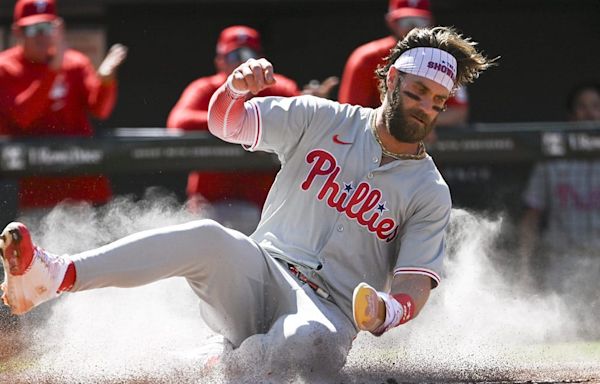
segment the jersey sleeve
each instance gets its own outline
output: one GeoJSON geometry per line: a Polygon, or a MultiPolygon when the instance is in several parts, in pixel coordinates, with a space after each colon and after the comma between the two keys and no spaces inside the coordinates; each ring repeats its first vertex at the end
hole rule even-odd
{"type": "Polygon", "coordinates": [[[337,114],[339,104],[326,99],[307,95],[303,96],[285,98],[277,97],[254,98],[246,102],[255,108],[258,119],[258,125],[257,136],[253,145],[246,148],[251,151],[259,150],[269,152],[277,153],[282,161],[290,157],[297,147],[301,139],[310,139],[313,134],[320,133],[328,127],[337,114]]]}
{"type": "Polygon", "coordinates": [[[523,194],[523,201],[527,207],[542,210],[546,207],[547,196],[546,195],[547,191],[545,187],[545,169],[543,164],[537,164],[533,170],[528,181],[526,189],[523,194]]]}
{"type": "Polygon", "coordinates": [[[434,287],[439,284],[445,251],[445,230],[450,219],[451,205],[450,195],[447,186],[439,184],[434,195],[425,194],[421,205],[406,222],[400,234],[400,249],[394,270],[394,276],[401,274],[418,274],[430,277],[434,287]]]}

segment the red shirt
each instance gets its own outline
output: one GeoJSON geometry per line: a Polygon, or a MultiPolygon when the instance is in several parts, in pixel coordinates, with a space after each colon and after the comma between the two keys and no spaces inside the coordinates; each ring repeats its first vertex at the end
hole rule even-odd
{"type": "MultiPolygon", "coordinates": [[[[116,83],[102,84],[88,58],[77,50],[66,50],[61,71],[52,71],[46,64],[32,63],[26,60],[21,46],[16,46],[0,53],[0,134],[19,137],[62,136],[92,136],[93,128],[87,114],[100,118],[107,118],[115,105],[117,89],[116,83]]],[[[19,181],[19,202],[21,208],[50,207],[65,199],[83,200],[95,203],[104,203],[109,199],[111,192],[108,180],[105,176],[84,176],[80,177],[28,177],[19,181]]]]}
{"type": "MultiPolygon", "coordinates": [[[[254,202],[261,207],[277,172],[254,172],[250,171],[208,172],[191,172],[188,178],[187,193],[189,197],[199,194],[210,201],[234,199],[254,202]]],[[[177,128],[185,130],[208,130],[207,120],[209,101],[214,92],[226,81],[227,77],[226,73],[218,73],[214,75],[197,79],[188,86],[169,115],[167,123],[168,128],[177,128]]],[[[282,96],[287,97],[296,96],[301,93],[295,81],[275,73],[276,84],[260,92],[257,96],[282,96]]]]}
{"type": "MultiPolygon", "coordinates": [[[[338,101],[341,103],[345,103],[374,108],[380,107],[381,103],[380,94],[378,88],[378,80],[375,74],[377,67],[385,63],[385,58],[389,56],[391,49],[396,45],[397,41],[394,36],[390,36],[373,41],[358,47],[350,56],[345,66],[339,90],[338,101]]],[[[453,97],[447,100],[447,105],[452,106],[457,106],[468,105],[468,101],[466,97],[466,93],[462,90],[459,98],[453,97]]]]}

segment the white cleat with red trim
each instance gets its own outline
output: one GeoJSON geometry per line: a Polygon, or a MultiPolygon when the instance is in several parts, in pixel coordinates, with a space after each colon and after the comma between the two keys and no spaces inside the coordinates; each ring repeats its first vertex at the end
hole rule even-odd
{"type": "Polygon", "coordinates": [[[11,308],[12,313],[18,315],[26,313],[36,306],[60,295],[58,291],[66,272],[69,261],[62,257],[48,253],[33,245],[29,231],[23,223],[13,222],[6,226],[0,235],[0,253],[4,269],[4,281],[0,286],[3,292],[2,298],[5,304],[11,308]]]}

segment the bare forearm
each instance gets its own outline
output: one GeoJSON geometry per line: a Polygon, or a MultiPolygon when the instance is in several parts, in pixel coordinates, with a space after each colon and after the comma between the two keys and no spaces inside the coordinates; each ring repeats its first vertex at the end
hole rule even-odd
{"type": "Polygon", "coordinates": [[[412,298],[414,305],[414,315],[415,318],[425,305],[429,297],[431,289],[431,280],[429,277],[422,275],[396,275],[392,283],[391,294],[393,296],[400,294],[404,294],[409,296],[412,298]]]}
{"type": "Polygon", "coordinates": [[[353,315],[358,328],[370,332],[375,335],[381,335],[389,330],[412,320],[424,306],[428,299],[431,288],[431,280],[428,276],[416,274],[401,274],[394,276],[391,293],[377,291],[366,283],[359,284],[355,289],[353,295],[353,315]]]}

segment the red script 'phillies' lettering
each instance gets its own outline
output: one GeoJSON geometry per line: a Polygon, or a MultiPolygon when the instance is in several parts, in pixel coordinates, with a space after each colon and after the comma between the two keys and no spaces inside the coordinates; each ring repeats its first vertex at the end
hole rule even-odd
{"type": "Polygon", "coordinates": [[[320,176],[328,177],[316,196],[320,200],[325,200],[330,207],[356,221],[383,240],[391,241],[397,235],[397,224],[392,218],[382,218],[380,213],[377,209],[382,197],[381,191],[364,182],[359,183],[351,195],[335,180],[341,171],[334,156],[325,150],[318,149],[310,152],[306,157],[307,163],[313,164],[306,178],[301,184],[302,190],[308,190],[316,178],[320,176]]]}

